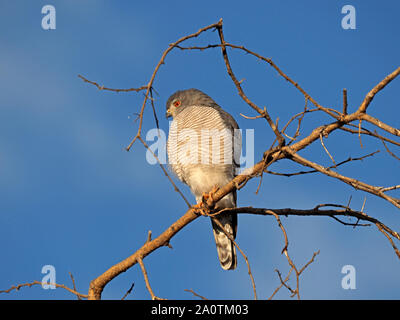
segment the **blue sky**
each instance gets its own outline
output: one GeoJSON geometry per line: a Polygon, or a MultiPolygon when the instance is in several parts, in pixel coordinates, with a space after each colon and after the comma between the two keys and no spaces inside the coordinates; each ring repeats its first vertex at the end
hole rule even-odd
{"type": "MultiPolygon", "coordinates": [[[[147,84],[155,66],[169,43],[223,18],[226,41],[247,47],[271,59],[324,106],[341,108],[343,87],[348,89],[350,111],[356,108],[370,89],[398,66],[400,53],[398,37],[400,4],[396,1],[246,1],[167,1],[3,1],[0,6],[0,246],[2,255],[0,289],[42,278],[41,270],[44,265],[54,265],[57,283],[71,285],[68,272],[73,273],[79,292],[87,293],[89,282],[114,264],[131,254],[143,244],[150,229],[155,237],[185,212],[185,205],[158,167],[147,163],[144,148],[138,143],[128,153],[124,149],[136,133],[137,125],[133,120],[141,105],[143,94],[102,92],[80,80],[78,74],[110,87],[120,88],[137,87],[147,84]],[[41,27],[41,7],[50,3],[56,7],[56,30],[45,31],[41,27]],[[351,3],[356,9],[356,30],[341,29],[341,7],[351,3]]],[[[289,252],[297,265],[302,266],[318,249],[321,253],[301,277],[301,294],[304,299],[400,299],[399,261],[387,239],[373,227],[359,228],[346,227],[328,218],[281,218],[289,237],[289,252]],[[343,290],[341,269],[345,264],[356,267],[356,290],[343,290]]],[[[252,299],[252,289],[244,260],[240,256],[238,270],[231,272],[223,271],[219,265],[209,220],[201,217],[181,231],[171,242],[173,249],[161,248],[144,260],[156,296],[174,299],[193,299],[184,289],[191,289],[211,299],[252,299]]],[[[203,90],[234,116],[241,128],[255,129],[255,161],[271,145],[274,136],[262,120],[249,121],[238,114],[255,115],[241,99],[227,74],[219,49],[203,52],[171,52],[153,84],[158,93],[155,103],[162,130],[168,131],[168,123],[164,116],[166,99],[176,90],[194,87],[203,90]]],[[[366,195],[328,177],[314,175],[286,178],[267,175],[257,196],[258,179],[251,181],[238,195],[239,206],[310,208],[320,203],[346,203],[351,195],[353,209],[359,209],[367,196],[365,211],[398,231],[400,227],[399,210],[382,200],[366,195]]],[[[284,243],[274,218],[240,215],[237,241],[249,258],[260,298],[268,298],[279,284],[275,268],[285,274],[288,270],[287,260],[280,253],[284,243]]],[[[283,123],[304,107],[304,97],[267,65],[243,53],[230,51],[232,66],[247,95],[260,106],[267,106],[272,117],[283,123]]],[[[373,184],[389,186],[399,184],[399,162],[388,155],[380,143],[364,137],[362,150],[357,137],[334,132],[325,143],[337,161],[358,156],[380,149],[378,156],[341,167],[340,172],[373,184]]],[[[375,98],[369,112],[395,128],[400,128],[398,96],[400,83],[397,79],[375,98]]],[[[140,269],[135,266],[108,284],[103,293],[104,299],[120,299],[134,281],[135,287],[128,299],[149,299],[140,269]]],[[[1,295],[0,299],[74,299],[73,295],[61,289],[53,290],[32,287],[1,295]]],[[[330,160],[318,142],[301,154],[323,165],[330,165],[330,160]]],[[[325,115],[315,115],[304,122],[304,133],[330,120],[325,115]]],[[[209,32],[188,44],[204,45],[218,42],[217,33],[209,32]]],[[[285,160],[270,169],[289,172],[299,168],[285,160]]],[[[144,132],[155,126],[149,107],[145,113],[144,132]]],[[[288,299],[289,293],[282,289],[275,298],[288,299]]],[[[194,201],[187,187],[177,182],[189,199],[194,201]]]]}

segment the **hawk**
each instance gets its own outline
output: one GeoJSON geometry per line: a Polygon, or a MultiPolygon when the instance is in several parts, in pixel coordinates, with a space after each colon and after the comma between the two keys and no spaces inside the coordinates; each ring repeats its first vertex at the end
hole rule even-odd
{"type": "MultiPolygon", "coordinates": [[[[167,110],[166,114],[167,118],[172,117],[167,144],[168,163],[171,170],[181,181],[189,186],[199,204],[202,200],[203,196],[211,192],[215,188],[222,187],[235,177],[239,166],[239,160],[241,152],[241,135],[238,125],[232,116],[221,108],[213,99],[198,89],[189,89],[175,92],[168,99],[166,105],[167,110]]],[[[218,257],[222,268],[226,270],[236,269],[237,259],[235,245],[211,218],[212,227],[217,249],[218,257]]],[[[237,214],[220,213],[216,218],[230,235],[235,239],[237,230],[237,214]]],[[[214,210],[217,211],[226,208],[234,208],[237,204],[236,190],[228,194],[216,203],[214,210]]]]}

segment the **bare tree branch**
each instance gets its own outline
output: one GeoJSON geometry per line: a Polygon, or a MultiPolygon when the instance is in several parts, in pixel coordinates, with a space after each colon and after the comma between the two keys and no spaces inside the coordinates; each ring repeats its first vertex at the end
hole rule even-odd
{"type": "Polygon", "coordinates": [[[152,300],[166,300],[160,298],[155,295],[150,285],[148,275],[141,257],[139,257],[138,260],[138,262],[141,268],[144,278],[146,286],[151,296],[152,300]]]}
{"type": "Polygon", "coordinates": [[[96,86],[99,90],[103,90],[117,92],[133,92],[131,91],[138,92],[147,89],[147,86],[143,86],[138,88],[120,89],[104,87],[103,85],[99,85],[98,83],[87,79],[83,76],[82,75],[78,75],[78,77],[82,79],[84,82],[89,83],[96,86]]]}
{"type": "Polygon", "coordinates": [[[8,293],[14,290],[18,291],[20,288],[25,287],[30,287],[36,285],[44,285],[55,286],[55,287],[64,289],[72,293],[78,297],[83,298],[88,298],[88,295],[82,294],[62,284],[53,283],[36,281],[36,280],[29,283],[25,283],[10,287],[9,289],[5,290],[0,290],[0,293],[8,293]]]}
{"type": "Polygon", "coordinates": [[[195,292],[191,289],[184,289],[184,291],[192,293],[193,295],[202,299],[203,300],[209,300],[203,296],[200,295],[195,292]]]}
{"type": "MultiPolygon", "coordinates": [[[[378,220],[364,213],[365,199],[361,211],[350,210],[350,200],[347,206],[335,204],[321,204],[308,210],[292,209],[275,209],[246,207],[225,209],[217,212],[210,210],[220,200],[228,194],[242,188],[253,178],[261,177],[256,193],[260,190],[263,174],[267,173],[286,176],[291,176],[310,173],[319,173],[343,182],[353,187],[378,197],[400,208],[400,199],[390,196],[386,192],[400,189],[400,185],[390,186],[374,186],[354,178],[345,176],[332,170],[346,163],[374,156],[378,151],[356,158],[351,157],[337,164],[324,142],[332,132],[339,130],[352,134],[357,134],[362,148],[362,134],[381,140],[389,154],[400,161],[397,156],[391,152],[385,142],[400,147],[400,142],[396,140],[400,135],[400,130],[385,123],[367,113],[373,98],[400,74],[400,67],[397,68],[372,88],[355,111],[350,114],[348,109],[347,90],[343,88],[343,105],[341,111],[321,105],[294,80],[285,73],[270,59],[239,45],[232,44],[226,41],[223,29],[222,19],[217,22],[204,27],[171,43],[163,52],[147,84],[138,88],[118,89],[105,87],[80,75],[77,76],[85,82],[95,86],[100,90],[106,90],[114,92],[138,92],[145,91],[143,102],[137,113],[138,126],[136,134],[126,148],[128,152],[137,140],[153,154],[163,172],[169,180],[174,189],[184,200],[188,208],[186,212],[159,235],[153,239],[150,231],[145,243],[133,254],[111,267],[91,282],[87,296],[76,292],[74,279],[71,274],[74,290],[59,284],[55,286],[68,290],[79,298],[100,299],[105,286],[116,277],[136,264],[140,265],[147,289],[153,299],[159,299],[152,290],[143,260],[147,256],[159,248],[170,245],[171,239],[187,225],[202,215],[212,218],[218,224],[218,220],[213,218],[222,212],[231,213],[265,215],[274,216],[283,234],[285,243],[282,253],[286,256],[290,268],[284,280],[280,272],[276,270],[280,283],[270,297],[271,300],[282,287],[287,287],[291,295],[300,299],[299,279],[301,274],[313,262],[319,251],[315,252],[309,261],[300,269],[295,265],[288,252],[288,236],[279,216],[314,216],[329,217],[346,226],[363,227],[368,225],[359,221],[373,223],[389,242],[400,260],[400,254],[394,240],[400,241],[399,234],[378,220]],[[160,128],[153,93],[155,79],[168,54],[173,50],[205,50],[220,47],[226,70],[236,88],[239,95],[258,115],[252,116],[242,116],[249,120],[264,118],[275,135],[274,141],[269,149],[263,151],[262,159],[213,193],[203,202],[193,207],[174,182],[165,167],[149,147],[142,136],[145,107],[150,103],[156,127],[160,128]],[[266,107],[260,108],[245,93],[242,87],[243,80],[238,80],[234,73],[227,50],[239,50],[266,63],[303,95],[305,102],[304,109],[291,117],[281,131],[278,125],[278,118],[272,117],[266,107]],[[318,140],[334,165],[325,167],[298,154],[318,140]],[[182,47],[185,41],[196,38],[204,32],[217,29],[219,43],[205,46],[182,47]],[[304,117],[317,111],[321,111],[328,115],[331,122],[315,127],[307,134],[302,126],[304,117]],[[269,166],[283,158],[313,170],[304,170],[294,173],[279,173],[268,170],[269,166]],[[369,125],[382,129],[389,138],[363,127],[363,121],[369,125]],[[291,135],[286,132],[293,121],[297,121],[296,131],[291,135]],[[294,273],[296,277],[296,287],[289,285],[290,275],[294,273]],[[355,218],[356,222],[345,222],[340,217],[355,218]],[[312,110],[307,105],[309,101],[314,105],[312,110]]],[[[256,287],[248,259],[236,242],[221,225],[221,229],[233,242],[245,259],[252,284],[254,296],[257,300],[256,287]]],[[[41,284],[41,282],[35,281],[30,283],[21,284],[0,292],[7,293],[25,286],[41,284]]],[[[191,290],[185,290],[200,298],[206,299],[191,290]]],[[[131,292],[133,284],[123,298],[131,292]]]]}

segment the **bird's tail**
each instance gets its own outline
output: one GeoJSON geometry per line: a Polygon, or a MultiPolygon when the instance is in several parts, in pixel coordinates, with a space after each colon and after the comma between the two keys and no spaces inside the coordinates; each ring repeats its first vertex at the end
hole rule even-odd
{"type": "MultiPolygon", "coordinates": [[[[221,266],[224,270],[231,270],[235,269],[237,264],[237,260],[236,249],[234,244],[219,226],[212,220],[213,232],[216,244],[219,259],[221,266]]],[[[224,228],[227,233],[235,240],[237,229],[237,214],[221,213],[213,219],[217,219],[224,228]]],[[[230,195],[225,198],[221,199],[217,204],[215,209],[218,211],[224,208],[236,207],[236,195],[230,195]]]]}

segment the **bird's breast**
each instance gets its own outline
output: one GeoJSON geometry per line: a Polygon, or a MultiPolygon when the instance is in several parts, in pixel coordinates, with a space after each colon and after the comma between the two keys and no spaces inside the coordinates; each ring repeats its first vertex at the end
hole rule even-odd
{"type": "Polygon", "coordinates": [[[185,109],[171,122],[167,146],[168,160],[170,166],[173,172],[177,175],[179,179],[187,183],[192,189],[208,189],[209,186],[217,185],[221,186],[229,181],[233,176],[233,153],[234,137],[233,130],[225,122],[218,110],[210,107],[198,107],[194,106],[185,109]]]}

